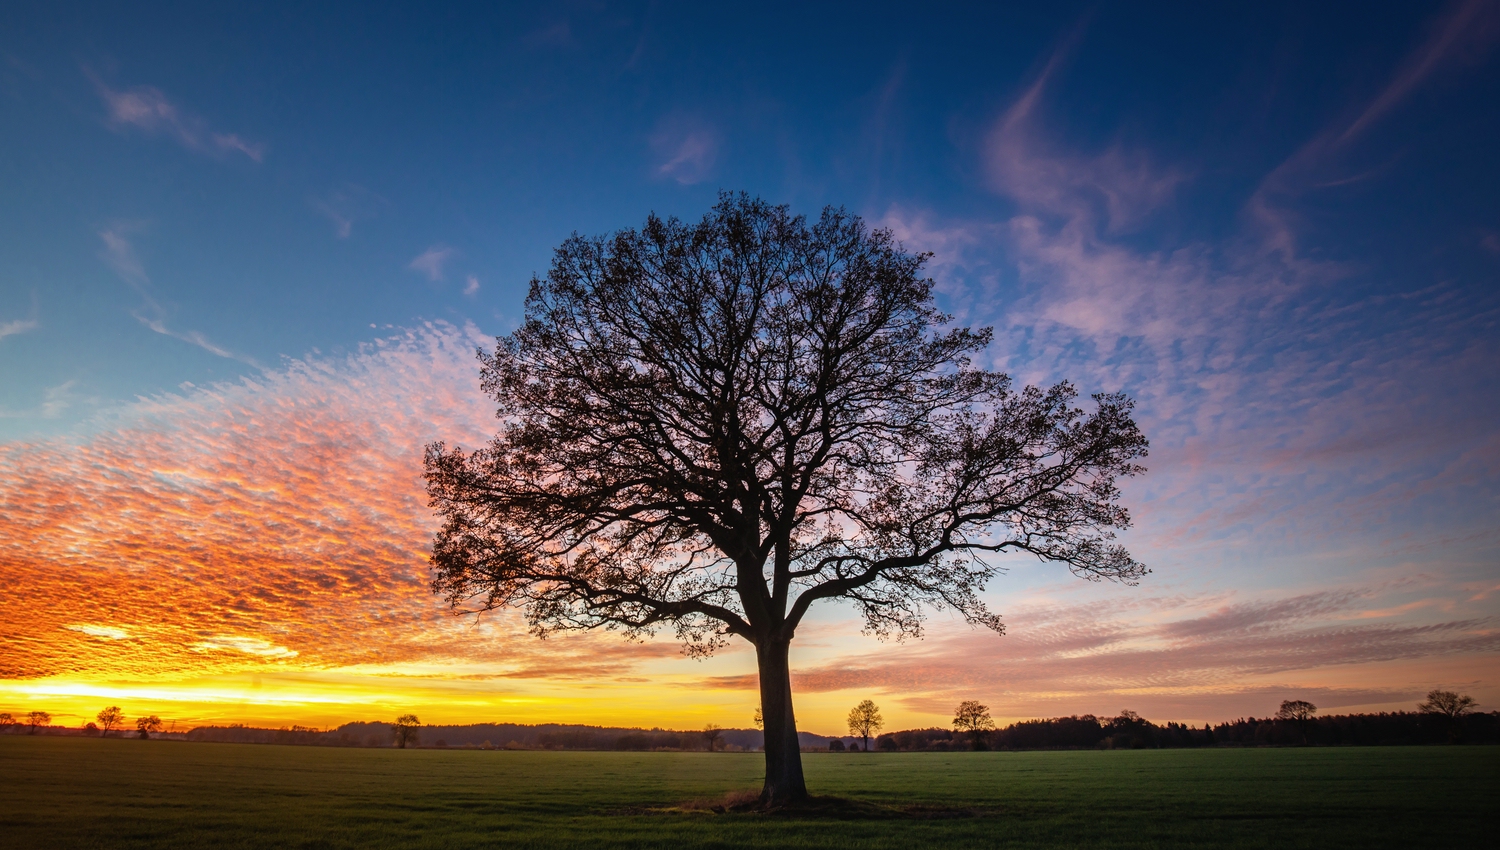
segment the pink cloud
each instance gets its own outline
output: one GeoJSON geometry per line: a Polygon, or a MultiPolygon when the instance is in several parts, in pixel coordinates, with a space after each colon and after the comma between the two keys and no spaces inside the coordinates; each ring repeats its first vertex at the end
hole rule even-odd
{"type": "Polygon", "coordinates": [[[671,179],[686,185],[696,184],[707,178],[716,162],[720,146],[719,134],[701,121],[676,116],[664,120],[650,139],[650,144],[659,161],[654,170],[656,176],[671,179]]]}
{"type": "Polygon", "coordinates": [[[442,245],[435,245],[416,257],[408,264],[408,268],[424,275],[433,283],[442,280],[444,276],[444,265],[456,254],[453,249],[442,245]]]}
{"type": "Polygon", "coordinates": [[[244,139],[237,134],[210,131],[202,119],[185,112],[156,88],[143,86],[117,91],[95,78],[95,85],[108,110],[110,124],[118,128],[133,127],[150,135],[160,135],[173,138],[189,150],[216,155],[239,153],[258,163],[263,160],[265,145],[244,139]]]}

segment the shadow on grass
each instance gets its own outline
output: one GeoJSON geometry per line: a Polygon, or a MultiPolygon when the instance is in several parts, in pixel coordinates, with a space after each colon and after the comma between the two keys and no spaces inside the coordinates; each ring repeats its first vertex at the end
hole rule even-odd
{"type": "Polygon", "coordinates": [[[720,798],[699,798],[668,806],[640,807],[604,812],[610,815],[747,815],[802,820],[925,820],[981,817],[998,814],[1001,809],[994,807],[915,805],[887,805],[869,801],[830,796],[812,796],[796,803],[784,805],[766,805],[756,791],[732,792],[720,798]]]}

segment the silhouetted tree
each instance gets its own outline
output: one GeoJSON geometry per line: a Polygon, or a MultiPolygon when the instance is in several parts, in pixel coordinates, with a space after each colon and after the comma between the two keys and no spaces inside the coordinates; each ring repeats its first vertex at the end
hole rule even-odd
{"type": "Polygon", "coordinates": [[[12,714],[8,712],[0,712],[0,733],[9,733],[17,724],[17,722],[12,714]]]}
{"type": "Polygon", "coordinates": [[[847,717],[847,724],[850,735],[862,737],[862,750],[869,752],[869,738],[873,735],[877,735],[883,727],[883,719],[877,705],[867,698],[851,709],[847,717]]]}
{"type": "Polygon", "coordinates": [[[398,717],[392,727],[395,742],[398,748],[406,748],[408,744],[415,744],[419,738],[420,721],[415,714],[405,714],[398,717]]]}
{"type": "Polygon", "coordinates": [[[1316,706],[1309,702],[1301,700],[1288,700],[1282,702],[1276,714],[1276,719],[1296,723],[1304,744],[1308,743],[1307,727],[1309,722],[1317,710],[1316,706]]]}
{"type": "Polygon", "coordinates": [[[40,710],[34,710],[27,714],[28,733],[34,735],[39,728],[50,725],[51,719],[50,713],[40,710]]]}
{"type": "Polygon", "coordinates": [[[984,748],[984,737],[986,733],[995,729],[995,724],[990,715],[988,707],[976,701],[967,700],[960,703],[956,710],[953,725],[956,732],[969,734],[972,749],[977,750],[984,748]]]}
{"type": "Polygon", "coordinates": [[[1452,719],[1456,719],[1472,711],[1477,702],[1470,696],[1459,694],[1455,692],[1438,689],[1430,691],[1425,701],[1419,704],[1418,709],[1424,713],[1439,714],[1452,719]]]}
{"type": "Polygon", "coordinates": [[[829,745],[828,746],[829,752],[846,752],[846,747],[841,739],[836,738],[829,741],[829,745]]]}
{"type": "Polygon", "coordinates": [[[107,736],[115,728],[121,725],[124,720],[124,714],[118,706],[110,706],[100,711],[96,716],[102,735],[107,736]]]}
{"type": "Polygon", "coordinates": [[[920,275],[927,256],[907,254],[890,234],[832,207],[814,224],[762,201],[726,194],[697,225],[649,216],[643,228],[592,239],[574,235],[557,249],[546,279],[532,279],[524,324],[482,357],[482,388],[496,400],[503,426],[487,447],[471,452],[434,442],[424,458],[429,496],[444,520],[433,545],[433,587],[458,611],[520,606],[535,633],[603,627],[643,636],[670,625],[691,656],[707,656],[735,636],[756,647],[765,731],[766,772],[762,800],[773,806],[806,798],[788,667],[788,648],[808,609],[819,600],[848,599],[862,612],[868,630],[882,637],[919,634],[924,606],[951,606],[972,623],[1003,630],[977,594],[997,572],[983,555],[1018,550],[1066,564],[1079,576],[1134,581],[1148,571],[1110,539],[1130,522],[1115,482],[1138,472],[1147,448],[1124,395],[1096,395],[1092,413],[1079,408],[1071,385],[1015,390],[1006,376],[974,367],[969,358],[989,344],[991,332],[951,327],[933,305],[932,282],[920,275]]]}
{"type": "Polygon", "coordinates": [[[102,736],[102,732],[95,722],[87,722],[83,729],[83,733],[88,736],[102,736]]]}
{"type": "Polygon", "coordinates": [[[713,752],[717,750],[718,743],[722,735],[722,728],[715,724],[707,724],[704,728],[702,734],[706,741],[710,752],[713,752]]]}
{"type": "Polygon", "coordinates": [[[1462,717],[1472,711],[1476,703],[1473,697],[1435,688],[1427,694],[1427,699],[1418,706],[1418,711],[1442,717],[1450,742],[1462,741],[1462,717]]]}
{"type": "Polygon", "coordinates": [[[149,739],[151,734],[158,733],[162,730],[163,724],[160,718],[154,715],[138,718],[136,723],[138,734],[141,739],[149,739]]]}

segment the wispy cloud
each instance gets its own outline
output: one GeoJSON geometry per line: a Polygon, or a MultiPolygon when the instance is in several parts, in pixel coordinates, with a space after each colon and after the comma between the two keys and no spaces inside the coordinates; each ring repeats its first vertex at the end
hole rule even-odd
{"type": "Polygon", "coordinates": [[[534,48],[566,48],[576,46],[576,41],[570,23],[566,20],[560,20],[527,33],[522,40],[528,46],[534,48]]]}
{"type": "Polygon", "coordinates": [[[435,245],[416,257],[408,264],[408,268],[424,275],[432,282],[438,282],[444,278],[444,266],[456,253],[452,248],[441,245],[435,245]]]}
{"type": "Polygon", "coordinates": [[[142,86],[121,90],[113,89],[96,76],[89,74],[108,111],[108,123],[117,129],[134,128],[149,135],[158,135],[174,139],[190,151],[213,155],[241,154],[258,163],[263,161],[265,146],[234,133],[217,132],[209,128],[203,119],[184,110],[172,102],[158,88],[142,86]]]}
{"type": "Polygon", "coordinates": [[[1290,260],[1299,256],[1298,233],[1299,218],[1293,208],[1299,200],[1313,190],[1356,182],[1368,176],[1364,168],[1347,175],[1344,164],[1357,142],[1442,71],[1476,63],[1500,40],[1500,6],[1488,0],[1460,0],[1451,3],[1434,21],[1426,38],[1404,59],[1384,88],[1375,97],[1351,110],[1356,117],[1333,121],[1263,178],[1245,210],[1262,227],[1267,244],[1290,260]]]}
{"type": "Polygon", "coordinates": [[[309,202],[313,209],[331,221],[339,238],[347,238],[351,235],[355,222],[374,218],[391,206],[389,201],[377,194],[356,184],[346,184],[324,196],[311,198],[309,202]]]}
{"type": "Polygon", "coordinates": [[[721,144],[718,132],[700,120],[678,115],[665,118],[650,139],[650,145],[658,160],[653,172],[659,177],[671,179],[686,186],[701,182],[709,176],[716,162],[721,144]]]}
{"type": "Polygon", "coordinates": [[[77,403],[78,397],[73,391],[78,382],[75,378],[44,389],[41,403],[32,409],[15,411],[0,409],[0,418],[9,419],[56,419],[77,403]]]}
{"type": "Polygon", "coordinates": [[[463,295],[471,296],[477,294],[480,289],[480,282],[475,275],[471,274],[467,276],[465,287],[464,286],[463,295]]]}
{"type": "Polygon", "coordinates": [[[19,319],[0,324],[0,339],[10,336],[25,333],[29,331],[37,329],[40,325],[36,319],[19,319]]]}
{"type": "Polygon", "coordinates": [[[1500,6],[1489,0],[1461,0],[1450,4],[1446,12],[1435,21],[1428,37],[1403,63],[1387,86],[1336,139],[1337,144],[1348,143],[1394,108],[1430,77],[1447,65],[1475,61],[1500,38],[1500,6]]]}
{"type": "Polygon", "coordinates": [[[252,357],[239,354],[214,343],[198,330],[179,331],[166,325],[166,311],[151,292],[149,278],[128,235],[133,226],[118,225],[101,231],[99,235],[104,245],[103,259],[114,271],[135,290],[145,303],[142,309],[131,313],[140,323],[157,333],[190,343],[218,356],[238,361],[257,368],[263,368],[252,357]]]}

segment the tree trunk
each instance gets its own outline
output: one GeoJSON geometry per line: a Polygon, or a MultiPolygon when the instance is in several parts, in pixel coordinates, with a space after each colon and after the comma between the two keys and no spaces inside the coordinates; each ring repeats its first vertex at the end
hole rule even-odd
{"type": "Polygon", "coordinates": [[[800,757],[800,747],[793,709],[788,656],[789,642],[770,638],[757,645],[759,676],[764,729],[764,748],[766,764],[765,780],[761,798],[762,803],[770,805],[785,805],[807,799],[807,794],[800,757]]]}

